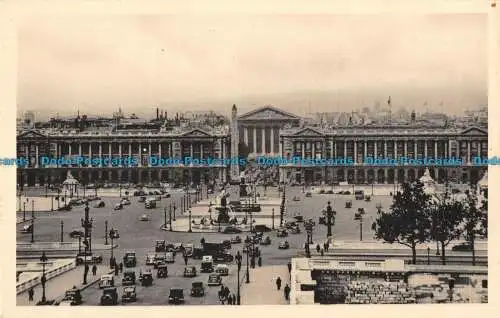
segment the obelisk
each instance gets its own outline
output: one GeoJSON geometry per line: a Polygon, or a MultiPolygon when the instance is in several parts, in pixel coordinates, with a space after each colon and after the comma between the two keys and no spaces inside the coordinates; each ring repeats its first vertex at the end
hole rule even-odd
{"type": "Polygon", "coordinates": [[[237,109],[234,103],[232,107],[231,122],[231,162],[229,194],[229,204],[234,205],[240,205],[240,184],[241,180],[239,170],[239,151],[238,147],[239,141],[239,134],[237,116],[237,109]]]}

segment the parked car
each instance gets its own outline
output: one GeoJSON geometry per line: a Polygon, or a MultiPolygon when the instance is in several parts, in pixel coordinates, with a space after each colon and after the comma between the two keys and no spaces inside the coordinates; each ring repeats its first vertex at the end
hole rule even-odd
{"type": "Polygon", "coordinates": [[[123,208],[123,207],[122,203],[117,203],[116,205],[115,203],[114,210],[122,210],[123,208]]]}
{"type": "Polygon", "coordinates": [[[261,239],[260,245],[269,245],[271,244],[271,240],[269,236],[266,236],[262,241],[261,239]]]}
{"type": "Polygon", "coordinates": [[[228,276],[229,274],[229,267],[227,265],[223,264],[218,264],[215,268],[215,273],[220,274],[222,276],[228,276]]]}
{"type": "Polygon", "coordinates": [[[76,288],[71,288],[73,289],[68,290],[65,292],[65,296],[63,298],[57,305],[64,306],[66,305],[73,306],[81,305],[83,302],[80,289],[76,288]]]}
{"type": "Polygon", "coordinates": [[[77,238],[81,237],[83,238],[84,236],[84,232],[80,230],[74,230],[70,232],[69,235],[72,238],[77,238]]]}
{"type": "Polygon", "coordinates": [[[239,236],[234,236],[236,237],[232,237],[230,241],[231,241],[232,244],[237,244],[242,242],[241,237],[239,236]]]}
{"type": "Polygon", "coordinates": [[[99,282],[99,288],[101,289],[105,288],[114,287],[114,276],[109,274],[104,274],[106,275],[102,275],[99,282]]]}
{"type": "Polygon", "coordinates": [[[197,272],[196,267],[192,266],[187,266],[189,267],[185,267],[183,275],[185,277],[195,277],[197,276],[197,272]]]}
{"type": "Polygon", "coordinates": [[[233,226],[229,226],[225,228],[224,227],[223,233],[226,234],[237,234],[242,233],[242,230],[233,226]]]}
{"type": "Polygon", "coordinates": [[[472,251],[473,248],[471,243],[469,242],[465,242],[458,244],[452,247],[452,251],[472,251]]]}
{"type": "Polygon", "coordinates": [[[118,300],[118,296],[116,287],[110,287],[112,288],[108,288],[104,289],[102,295],[100,299],[100,304],[104,306],[107,305],[117,305],[118,300]]]}
{"type": "Polygon", "coordinates": [[[95,208],[100,208],[105,207],[105,202],[101,200],[99,200],[95,202],[93,206],[95,208]]]}
{"type": "Polygon", "coordinates": [[[191,292],[191,296],[194,297],[201,297],[205,295],[205,290],[203,282],[199,281],[192,283],[191,292]]]}
{"type": "Polygon", "coordinates": [[[135,271],[125,271],[124,274],[124,276],[122,280],[122,284],[123,286],[134,285],[136,284],[136,276],[135,271]]]}
{"type": "Polygon", "coordinates": [[[130,200],[126,198],[122,198],[120,202],[122,205],[129,205],[131,204],[130,200]]]}
{"type": "Polygon", "coordinates": [[[280,241],[279,244],[278,248],[281,249],[289,249],[290,246],[289,245],[288,241],[280,241]]]}
{"type": "Polygon", "coordinates": [[[210,274],[209,276],[207,285],[210,286],[220,286],[222,283],[222,279],[220,274],[210,274]]]}
{"type": "Polygon", "coordinates": [[[166,264],[163,264],[158,266],[157,274],[157,278],[164,278],[168,277],[168,269],[166,264]]]}
{"type": "Polygon", "coordinates": [[[126,286],[125,288],[124,286],[122,297],[122,302],[134,302],[137,300],[136,287],[137,286],[126,286]]]}
{"type": "Polygon", "coordinates": [[[184,303],[184,296],[183,289],[177,288],[171,288],[170,291],[169,298],[168,302],[171,304],[179,304],[184,303]]]}

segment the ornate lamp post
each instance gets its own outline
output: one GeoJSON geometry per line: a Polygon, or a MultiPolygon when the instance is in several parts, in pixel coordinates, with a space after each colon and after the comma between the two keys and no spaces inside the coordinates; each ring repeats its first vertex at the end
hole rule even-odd
{"type": "Polygon", "coordinates": [[[240,299],[241,301],[240,292],[240,274],[242,262],[242,257],[239,251],[238,250],[236,257],[235,256],[237,263],[238,267],[237,278],[237,305],[241,305],[240,299]]]}
{"type": "Polygon", "coordinates": [[[90,231],[91,231],[93,224],[93,219],[89,217],[89,206],[88,202],[87,202],[84,209],[85,213],[85,217],[81,219],[81,224],[84,229],[84,239],[85,251],[84,264],[85,268],[84,272],[83,283],[84,285],[87,284],[88,265],[87,262],[88,254],[89,250],[91,251],[90,231]]]}
{"type": "Polygon", "coordinates": [[[46,282],[45,267],[46,263],[48,259],[46,255],[45,251],[43,251],[40,261],[42,262],[42,276],[41,280],[42,288],[42,297],[41,302],[44,303],[46,302],[45,287],[46,282]]]}
{"type": "Polygon", "coordinates": [[[110,232],[111,245],[110,256],[110,267],[111,269],[114,268],[115,264],[114,263],[114,245],[115,231],[112,229],[110,232]]]}
{"type": "Polygon", "coordinates": [[[247,284],[250,283],[249,272],[249,251],[247,251],[246,256],[246,282],[247,284]]]}
{"type": "Polygon", "coordinates": [[[60,241],[62,244],[64,239],[63,237],[64,227],[64,223],[62,219],[60,222],[60,241]]]}
{"type": "Polygon", "coordinates": [[[327,218],[327,237],[331,237],[332,235],[332,226],[334,225],[335,219],[334,215],[336,215],[336,212],[332,210],[331,203],[329,200],[328,203],[326,210],[327,218]]]}
{"type": "Polygon", "coordinates": [[[191,233],[192,231],[192,227],[191,220],[192,214],[191,216],[192,212],[190,208],[188,212],[189,214],[189,228],[188,232],[191,233]]]}
{"type": "Polygon", "coordinates": [[[109,244],[108,239],[108,222],[109,221],[105,220],[105,245],[108,245],[109,244]]]}

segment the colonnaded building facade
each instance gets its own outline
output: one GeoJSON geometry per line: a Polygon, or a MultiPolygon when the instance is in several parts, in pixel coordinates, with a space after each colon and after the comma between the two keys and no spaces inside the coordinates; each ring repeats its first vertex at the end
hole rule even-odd
{"type": "MultiPolygon", "coordinates": [[[[351,123],[344,125],[327,125],[320,123],[306,123],[303,118],[272,106],[265,106],[239,116],[233,109],[231,120],[238,120],[238,142],[247,146],[249,159],[264,155],[285,158],[299,157],[307,159],[337,158],[348,157],[353,159],[355,165],[307,166],[292,163],[282,164],[279,169],[280,180],[301,184],[313,184],[343,182],[362,184],[371,183],[379,184],[412,181],[423,175],[426,167],[407,165],[403,167],[381,166],[367,166],[362,164],[364,157],[451,158],[461,158],[464,165],[434,166],[429,168],[431,176],[440,183],[448,181],[464,183],[474,183],[480,180],[486,168],[472,165],[472,157],[488,157],[488,128],[474,125],[424,124],[415,120],[402,124],[369,124],[351,123]]],[[[145,183],[159,181],[165,182],[202,183],[212,180],[228,182],[230,164],[223,163],[207,166],[194,166],[182,164],[171,166],[156,166],[149,164],[149,156],[181,159],[185,157],[200,158],[231,159],[231,137],[230,126],[192,127],[188,125],[170,128],[161,127],[154,129],[119,129],[115,127],[103,131],[47,129],[31,129],[19,131],[17,137],[17,156],[28,158],[28,166],[18,168],[18,179],[22,185],[28,186],[61,183],[69,172],[82,183],[106,182],[145,183]],[[79,156],[90,158],[134,158],[138,164],[134,166],[72,165],[61,164],[43,165],[39,159],[45,156],[56,158],[64,157],[70,159],[79,156]]]]}

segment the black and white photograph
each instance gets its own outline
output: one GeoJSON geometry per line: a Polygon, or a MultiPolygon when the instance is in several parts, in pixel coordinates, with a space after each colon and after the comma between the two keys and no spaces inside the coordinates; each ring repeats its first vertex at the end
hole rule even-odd
{"type": "Polygon", "coordinates": [[[488,139],[488,13],[413,12],[356,14],[327,12],[291,14],[225,13],[33,15],[17,22],[16,154],[2,155],[2,166],[16,166],[16,306],[203,306],[379,304],[488,304],[488,166],[493,164],[488,139]]]}

